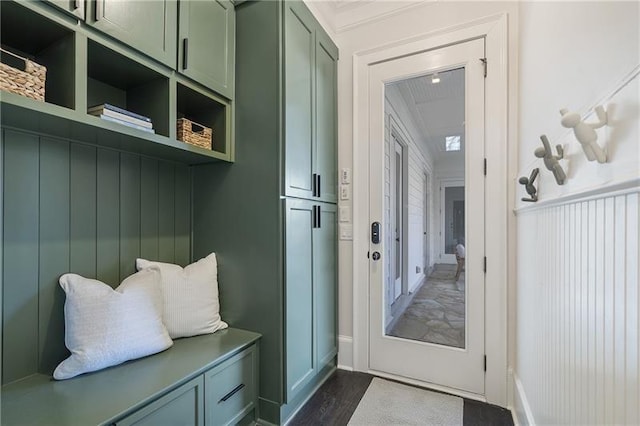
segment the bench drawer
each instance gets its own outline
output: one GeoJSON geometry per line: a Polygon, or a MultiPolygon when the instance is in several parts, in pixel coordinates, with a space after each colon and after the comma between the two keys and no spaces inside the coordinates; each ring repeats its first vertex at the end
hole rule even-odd
{"type": "Polygon", "coordinates": [[[199,376],[165,395],[154,402],[128,416],[120,421],[116,422],[116,426],[128,426],[132,425],[139,426],[203,426],[203,377],[199,376]]]}
{"type": "Polygon", "coordinates": [[[239,423],[250,413],[255,409],[257,396],[257,370],[256,366],[257,358],[254,346],[234,356],[219,366],[205,373],[205,422],[207,426],[232,425],[239,423]]]}

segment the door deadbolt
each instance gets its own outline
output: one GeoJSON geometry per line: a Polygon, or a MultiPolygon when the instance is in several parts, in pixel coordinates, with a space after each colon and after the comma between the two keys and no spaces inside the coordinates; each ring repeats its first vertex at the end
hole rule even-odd
{"type": "Polygon", "coordinates": [[[372,259],[375,261],[379,260],[381,256],[379,252],[375,251],[372,255],[372,259]]]}

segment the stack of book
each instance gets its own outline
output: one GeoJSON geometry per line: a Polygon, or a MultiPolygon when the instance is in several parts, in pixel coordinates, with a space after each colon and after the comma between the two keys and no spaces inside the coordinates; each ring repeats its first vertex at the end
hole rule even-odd
{"type": "Polygon", "coordinates": [[[155,133],[152,122],[150,118],[129,111],[110,104],[105,103],[100,105],[93,106],[88,109],[88,114],[93,115],[105,120],[117,123],[151,133],[155,133]]]}

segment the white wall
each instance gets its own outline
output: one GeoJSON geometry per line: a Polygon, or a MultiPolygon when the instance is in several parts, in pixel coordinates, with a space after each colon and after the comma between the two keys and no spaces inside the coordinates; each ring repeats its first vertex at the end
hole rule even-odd
{"type": "MultiPolygon", "coordinates": [[[[517,2],[480,2],[440,1],[438,2],[421,2],[417,5],[403,6],[401,10],[355,26],[347,25],[337,28],[334,39],[340,48],[340,57],[338,73],[339,145],[338,158],[340,168],[352,168],[354,175],[368,172],[367,168],[353,158],[353,58],[355,53],[394,43],[401,43],[426,34],[442,31],[486,17],[507,13],[509,21],[509,55],[516,51],[517,15],[519,6],[517,2]]],[[[352,364],[350,343],[353,332],[353,241],[339,241],[339,326],[340,342],[339,365],[348,367],[352,364]]],[[[360,228],[354,228],[354,238],[368,238],[368,222],[360,221],[360,228]]],[[[508,154],[512,160],[510,175],[515,176],[517,169],[517,159],[515,149],[508,154]]],[[[509,79],[515,81],[517,68],[509,57],[509,79]]],[[[509,94],[509,102],[515,106],[517,93],[513,90],[509,94]]],[[[509,110],[509,122],[516,123],[515,108],[509,110]]],[[[343,11],[338,22],[349,22],[343,11]]],[[[353,208],[352,200],[339,202],[353,208]]],[[[432,225],[431,232],[439,232],[432,225]]],[[[510,132],[514,132],[515,126],[511,126],[510,132]]],[[[515,132],[509,137],[515,140],[515,132]]],[[[355,17],[351,21],[357,21],[355,17]]]]}
{"type": "MultiPolygon", "coordinates": [[[[386,271],[390,272],[392,259],[391,252],[394,234],[390,227],[391,208],[390,201],[390,177],[393,146],[391,132],[396,131],[402,143],[406,144],[408,164],[407,171],[408,184],[406,205],[408,217],[407,241],[408,245],[407,274],[408,290],[412,293],[418,286],[424,277],[424,257],[423,242],[424,222],[423,218],[425,202],[424,195],[424,179],[425,173],[431,175],[432,159],[425,155],[426,150],[422,149],[416,141],[419,135],[416,134],[416,128],[407,114],[402,114],[402,100],[397,96],[388,96],[385,102],[385,220],[383,235],[387,239],[385,247],[386,271]],[[416,272],[416,267],[420,267],[420,272],[416,272]]],[[[386,282],[387,289],[393,285],[393,278],[387,275],[386,282]]],[[[387,309],[387,323],[391,319],[389,309],[387,309]]],[[[432,211],[430,217],[434,216],[432,211]]]]}
{"type": "MultiPolygon", "coordinates": [[[[516,413],[521,424],[639,424],[640,420],[638,248],[639,230],[638,202],[640,163],[639,13],[638,2],[522,2],[519,16],[520,40],[519,160],[520,175],[528,175],[532,167],[540,167],[539,189],[540,201],[534,206],[517,201],[518,242],[516,358],[513,364],[516,392],[516,413]],[[558,109],[565,107],[585,115],[599,102],[608,107],[611,124],[599,132],[599,142],[607,148],[610,158],[607,164],[588,163],[572,133],[560,126],[558,109]],[[568,159],[562,162],[569,179],[563,187],[557,186],[551,174],[532,154],[544,132],[553,144],[563,144],[568,159]]],[[[517,199],[525,195],[522,187],[517,187],[517,199]]]]}

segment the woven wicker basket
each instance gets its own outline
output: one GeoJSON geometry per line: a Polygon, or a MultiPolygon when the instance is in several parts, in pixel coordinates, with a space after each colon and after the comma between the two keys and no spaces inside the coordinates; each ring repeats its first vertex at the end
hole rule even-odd
{"type": "Polygon", "coordinates": [[[45,93],[46,67],[38,64],[26,58],[22,57],[0,48],[1,53],[7,54],[24,61],[25,66],[23,71],[0,62],[0,90],[13,93],[37,100],[44,101],[45,93]]]}
{"type": "Polygon", "coordinates": [[[177,139],[181,141],[207,149],[211,149],[212,145],[212,129],[184,118],[177,119],[177,139]]]}

